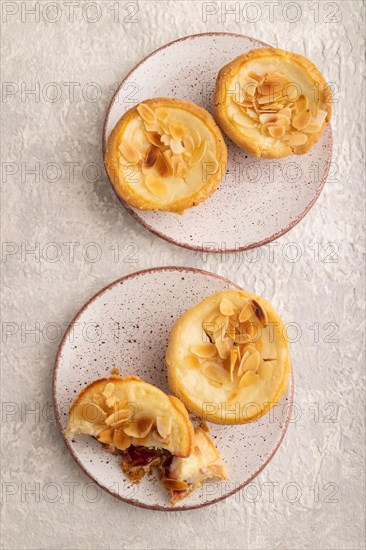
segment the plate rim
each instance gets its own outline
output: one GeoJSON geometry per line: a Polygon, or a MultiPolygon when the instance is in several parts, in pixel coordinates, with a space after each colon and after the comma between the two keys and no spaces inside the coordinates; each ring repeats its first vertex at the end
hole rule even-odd
{"type": "MultiPolygon", "coordinates": [[[[258,42],[266,47],[274,47],[256,38],[239,33],[221,32],[208,32],[206,33],[198,33],[184,36],[167,43],[153,51],[138,62],[128,73],[123,79],[110,100],[104,120],[102,132],[102,146],[103,164],[107,178],[115,194],[122,205],[133,218],[143,227],[160,238],[177,246],[190,250],[214,254],[220,254],[224,251],[219,248],[214,250],[203,246],[198,246],[180,242],[156,229],[143,219],[139,217],[138,213],[117,194],[116,190],[109,177],[106,167],[105,158],[106,140],[106,129],[109,119],[111,110],[116,97],[125,83],[136,70],[152,56],[176,43],[198,37],[207,36],[233,36],[247,39],[253,42],[258,42]]],[[[330,134],[328,139],[329,155],[325,167],[323,176],[316,194],[301,214],[287,226],[268,237],[256,243],[250,243],[244,246],[224,250],[225,253],[234,253],[241,252],[266,245],[271,242],[284,235],[296,226],[308,213],[321,195],[329,174],[333,153],[333,135],[331,123],[328,124],[330,134]]]]}
{"type": "Polygon", "coordinates": [[[149,273],[167,271],[179,271],[184,272],[197,273],[216,278],[233,286],[239,290],[243,290],[240,286],[227,278],[212,272],[193,267],[179,266],[161,266],[140,270],[119,278],[106,285],[87,300],[71,320],[62,338],[58,348],[54,363],[52,377],[52,398],[55,415],[56,423],[65,444],[72,457],[84,473],[90,479],[104,491],[113,497],[121,501],[131,505],[146,509],[168,512],[177,512],[201,508],[215,504],[235,494],[253,481],[272,460],[281,445],[289,426],[292,414],[294,402],[294,379],[293,368],[291,368],[291,391],[288,411],[282,431],[280,439],[270,455],[261,467],[247,480],[228,493],[208,502],[193,505],[174,507],[165,507],[158,505],[153,505],[142,503],[136,499],[123,497],[118,492],[114,492],[97,481],[93,475],[88,472],[79,458],[74,451],[65,434],[61,424],[61,417],[56,396],[56,380],[61,357],[65,343],[76,322],[89,305],[112,287],[133,278],[149,273]]]}

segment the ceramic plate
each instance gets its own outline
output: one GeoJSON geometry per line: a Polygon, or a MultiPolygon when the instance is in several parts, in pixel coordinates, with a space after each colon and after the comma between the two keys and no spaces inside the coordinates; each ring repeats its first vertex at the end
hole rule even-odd
{"type": "MultiPolygon", "coordinates": [[[[168,392],[166,369],[164,360],[168,337],[174,321],[187,309],[214,292],[239,287],[228,280],[208,272],[183,267],[167,267],[138,272],[116,281],[95,295],[80,311],[72,322],[62,341],[56,360],[54,375],[54,402],[58,421],[63,435],[67,423],[69,407],[79,392],[87,383],[110,374],[113,367],[119,367],[121,375],[134,374],[168,392]]],[[[158,480],[145,479],[137,486],[126,479],[119,465],[120,458],[105,451],[95,439],[83,435],[65,441],[72,455],[84,471],[102,488],[124,501],[143,507],[164,510],[182,510],[204,506],[225,498],[234,493],[254,478],[271,459],[279,446],[286,431],[291,412],[293,399],[293,380],[291,380],[287,393],[272,411],[259,420],[246,425],[230,426],[210,425],[213,438],[227,466],[229,478],[227,482],[209,482],[175,507],[171,508],[168,492],[162,488],[158,480]]]]}
{"type": "MultiPolygon", "coordinates": [[[[183,247],[212,252],[245,250],[270,242],[294,227],[312,207],[322,190],[330,167],[332,147],[331,127],[328,123],[322,138],[306,155],[289,157],[277,160],[259,159],[248,155],[227,138],[228,154],[227,172],[217,191],[204,202],[181,215],[163,212],[145,212],[123,204],[140,223],[158,236],[183,247]]],[[[137,65],[122,82],[110,104],[105,121],[103,137],[103,149],[112,130],[121,116],[137,103],[149,98],[165,96],[189,100],[201,105],[213,114],[213,93],[217,74],[220,68],[239,55],[252,49],[269,45],[245,36],[225,33],[209,33],[185,37],[166,45],[151,54],[137,65]]]]}

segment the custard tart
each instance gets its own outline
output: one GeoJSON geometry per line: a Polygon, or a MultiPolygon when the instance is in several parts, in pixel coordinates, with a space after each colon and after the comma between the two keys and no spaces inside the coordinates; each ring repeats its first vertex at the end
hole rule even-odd
{"type": "Polygon", "coordinates": [[[144,476],[156,467],[162,484],[170,491],[173,504],[186,497],[207,479],[226,479],[225,467],[216,448],[208,436],[198,428],[195,432],[184,404],[176,397],[167,395],[159,389],[135,376],[113,377],[96,380],[83,389],[70,408],[66,436],[71,438],[78,434],[85,434],[93,436],[108,450],[122,455],[121,467],[127,477],[134,483],[139,483],[144,476]]]}
{"type": "Polygon", "coordinates": [[[323,76],[311,61],[300,55],[276,48],[258,48],[238,57],[220,70],[217,80],[214,103],[215,116],[224,132],[240,147],[257,157],[276,158],[285,157],[292,154],[305,154],[320,139],[332,113],[332,98],[330,90],[323,76]]]}
{"type": "Polygon", "coordinates": [[[131,206],[144,210],[158,210],[180,213],[202,202],[216,190],[225,172],[227,157],[227,149],[222,135],[214,120],[206,110],[194,103],[173,98],[148,99],[127,111],[117,123],[108,140],[105,155],[106,170],[118,196],[131,206]]]}
{"type": "Polygon", "coordinates": [[[287,388],[290,371],[290,362],[289,349],[284,323],[269,302],[263,298],[243,290],[227,290],[215,294],[207,298],[187,311],[176,321],[170,335],[166,359],[170,389],[183,401],[189,411],[211,422],[221,424],[239,424],[249,422],[263,415],[280,400],[287,388]]]}

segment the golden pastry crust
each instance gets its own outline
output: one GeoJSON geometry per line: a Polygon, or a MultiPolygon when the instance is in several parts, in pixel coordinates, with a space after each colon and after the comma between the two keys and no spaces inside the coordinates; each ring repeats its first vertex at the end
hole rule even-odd
{"type": "Polygon", "coordinates": [[[168,467],[163,462],[159,468],[159,474],[160,480],[166,489],[171,490],[171,502],[173,506],[179,501],[189,496],[195,490],[202,486],[205,481],[212,480],[223,480],[227,479],[226,468],[215,445],[206,432],[197,426],[195,433],[194,447],[190,456],[186,458],[174,457],[168,467]]]}
{"type": "Polygon", "coordinates": [[[108,140],[105,155],[105,166],[110,179],[119,197],[131,206],[144,210],[157,210],[175,212],[181,214],[187,209],[199,204],[210,196],[217,188],[225,173],[227,158],[227,150],[222,134],[211,115],[203,108],[191,102],[173,98],[155,98],[146,100],[126,112],[117,123],[108,140]]]}
{"type": "Polygon", "coordinates": [[[129,376],[120,378],[115,376],[98,380],[88,385],[75,400],[70,409],[66,435],[71,438],[74,434],[86,433],[95,437],[102,443],[113,446],[122,451],[128,449],[131,445],[166,450],[177,456],[186,457],[191,454],[194,437],[194,430],[184,405],[174,396],[169,396],[154,386],[143,381],[137,377],[129,376]]]}
{"type": "Polygon", "coordinates": [[[190,412],[214,423],[223,424],[239,424],[253,421],[264,414],[279,401],[286,390],[291,369],[289,350],[285,326],[271,304],[263,298],[243,290],[231,290],[217,293],[207,298],[184,313],[175,323],[170,335],[166,357],[169,385],[171,389],[181,400],[190,412]]]}
{"type": "Polygon", "coordinates": [[[220,126],[230,139],[240,147],[257,157],[280,158],[293,154],[300,155],[307,153],[310,149],[321,137],[326,125],[330,121],[332,112],[331,93],[327,83],[321,73],[311,61],[300,55],[276,48],[258,48],[238,57],[221,69],[217,78],[214,102],[215,116],[220,126]]]}

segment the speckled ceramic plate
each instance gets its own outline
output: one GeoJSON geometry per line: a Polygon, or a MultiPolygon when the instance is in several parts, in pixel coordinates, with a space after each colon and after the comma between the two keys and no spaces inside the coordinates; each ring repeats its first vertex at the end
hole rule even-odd
{"type": "MultiPolygon", "coordinates": [[[[138,272],[116,281],[95,295],[80,311],[72,322],[62,341],[56,360],[54,374],[54,402],[58,421],[63,435],[67,422],[69,408],[76,395],[87,383],[110,374],[113,367],[119,367],[121,375],[134,374],[168,392],[166,369],[164,360],[168,337],[173,323],[184,311],[214,292],[239,287],[228,280],[208,272],[183,267],[165,267],[138,272]]],[[[144,479],[140,485],[132,485],[125,477],[119,465],[119,457],[106,452],[96,440],[87,436],[79,436],[72,440],[65,440],[70,452],[81,467],[99,486],[122,500],[143,507],[162,510],[183,510],[212,504],[238,491],[258,474],[272,458],[284,437],[291,413],[293,398],[293,380],[291,380],[287,393],[272,411],[257,421],[246,425],[230,426],[210,425],[213,438],[227,466],[229,478],[227,482],[209,482],[175,507],[171,508],[168,492],[162,488],[158,480],[144,479]]]]}
{"type": "MultiPolygon", "coordinates": [[[[217,191],[204,202],[181,215],[164,212],[145,212],[131,207],[123,203],[127,209],[143,226],[164,239],[187,248],[212,252],[244,250],[265,244],[284,234],[298,223],[312,207],[322,190],[330,167],[332,147],[332,135],[329,123],[322,137],[307,155],[289,157],[277,160],[259,159],[248,155],[227,138],[228,152],[227,172],[217,191]]],[[[189,100],[201,105],[213,115],[213,94],[217,74],[220,68],[239,55],[267,44],[242,35],[223,33],[210,33],[185,37],[166,45],[151,54],[137,65],[122,82],[110,104],[105,121],[103,136],[103,149],[112,130],[121,116],[135,104],[149,98],[165,96],[189,100]]]]}

